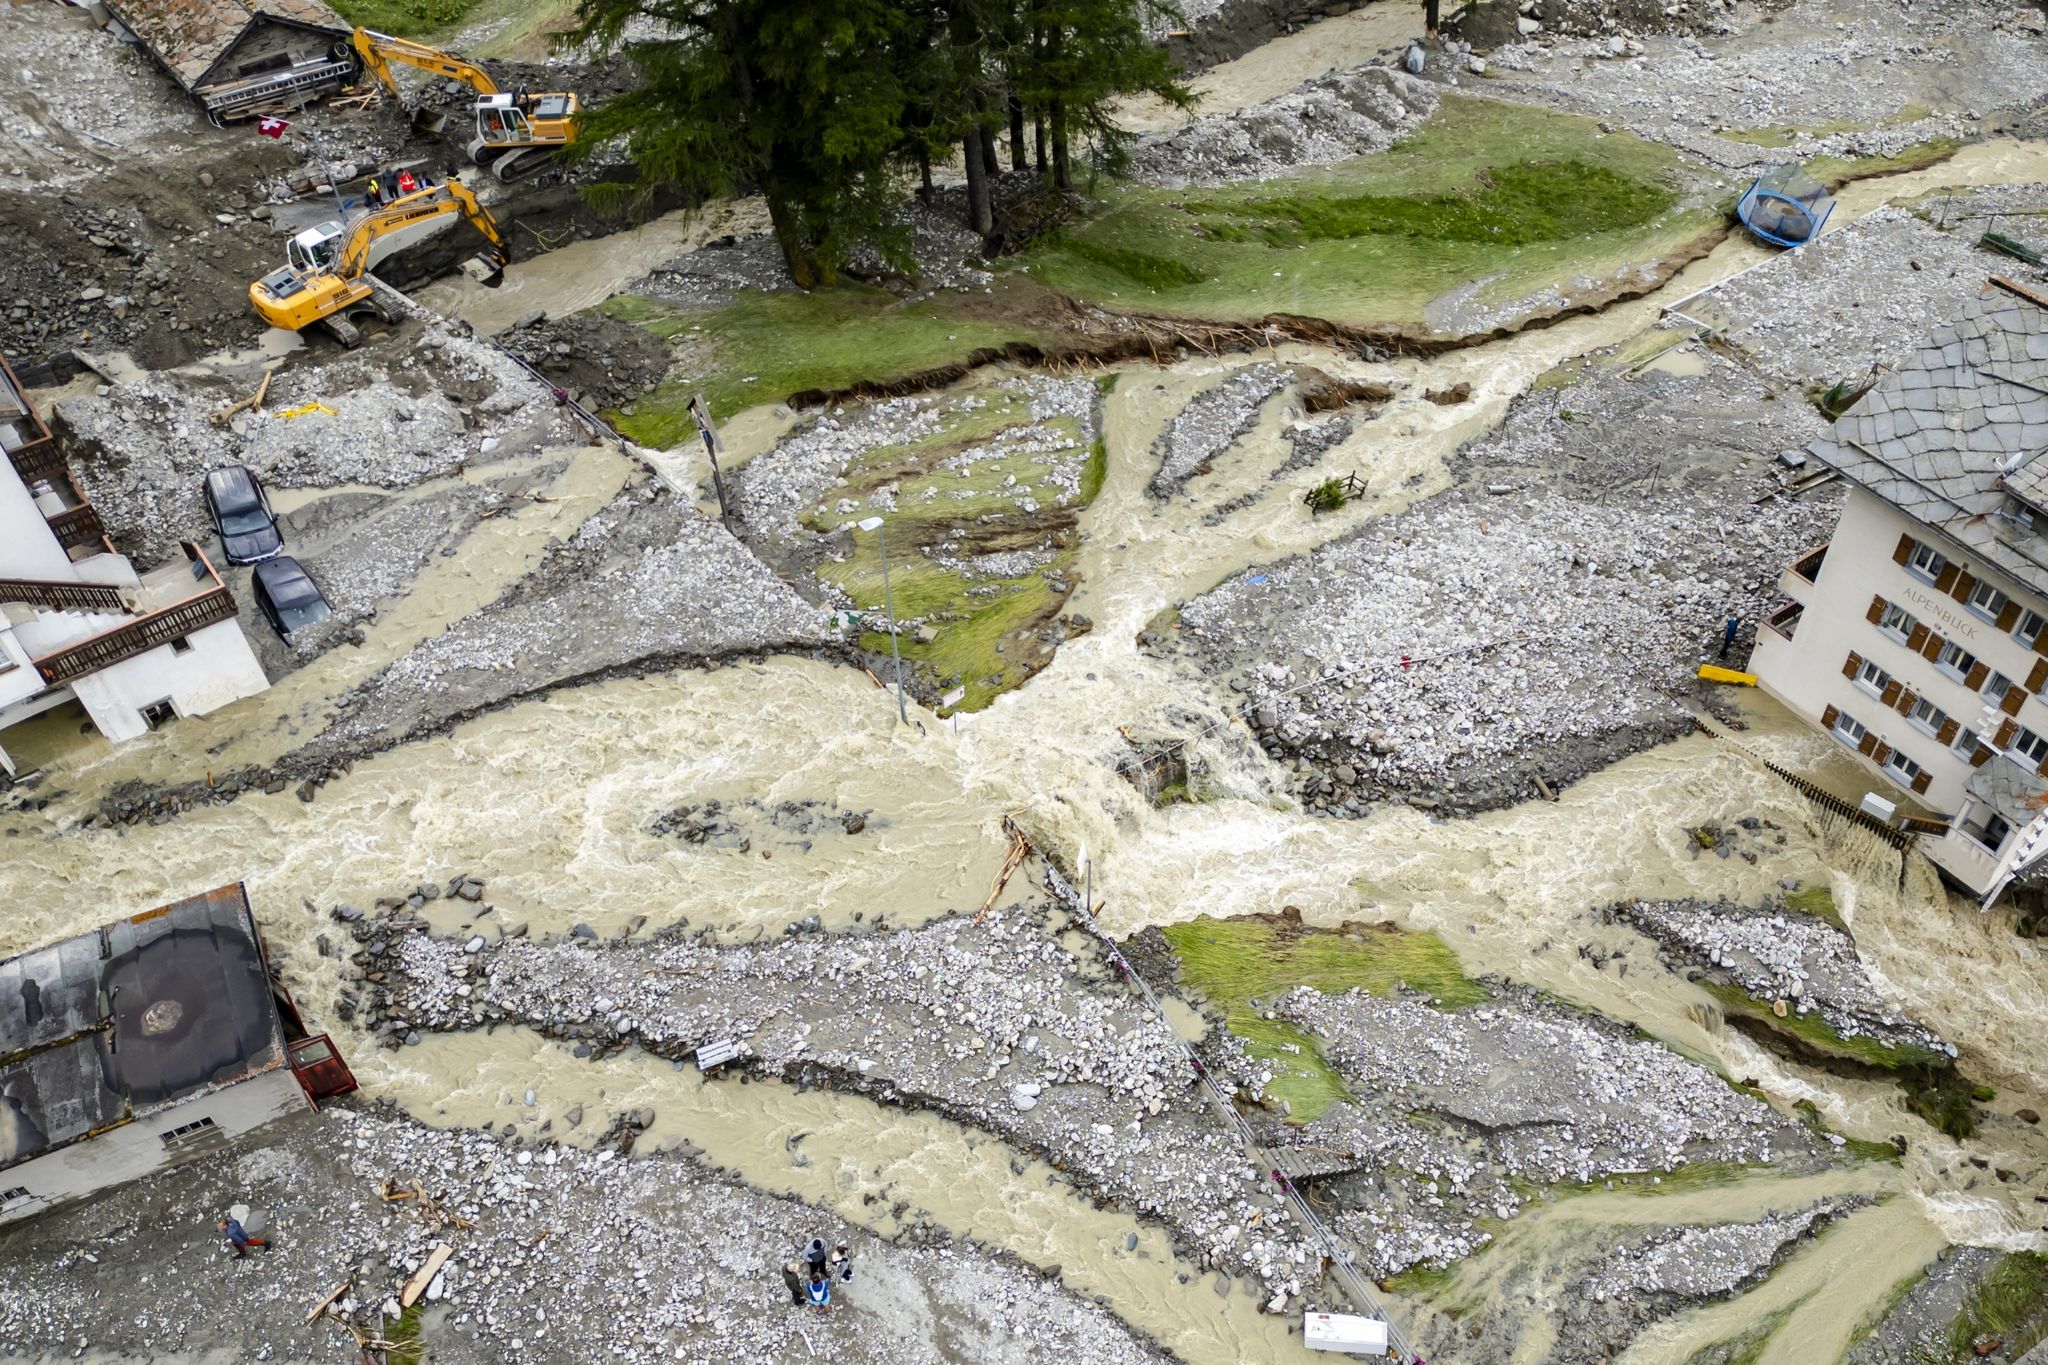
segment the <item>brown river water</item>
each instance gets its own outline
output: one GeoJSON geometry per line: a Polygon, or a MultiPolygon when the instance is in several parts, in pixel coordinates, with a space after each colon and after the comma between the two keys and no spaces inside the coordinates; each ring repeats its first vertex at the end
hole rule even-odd
{"type": "MultiPolygon", "coordinates": [[[[885,908],[897,924],[979,903],[1003,856],[1008,813],[1043,847],[1091,850],[1113,930],[1295,906],[1313,923],[1384,919],[1443,935],[1468,970],[1518,978],[1631,1023],[1789,1103],[1809,1099],[1836,1130],[1874,1140],[1910,1134],[1905,1163],[1789,1180],[1760,1170],[1708,1191],[1580,1196],[1525,1211],[1481,1265],[1541,1264],[1585,1225],[1727,1218],[1848,1191],[1887,1195],[1801,1251],[1758,1291],[1663,1323],[1630,1349],[1629,1363],[1665,1365],[1805,1297],[1764,1361],[1829,1361],[1861,1318],[1945,1242],[2038,1248],[2048,1143],[2035,1128],[1995,1117],[1967,1150],[2022,1177],[1999,1185],[1901,1108],[1896,1089],[1795,1067],[1706,1020],[1708,997],[1635,953],[1627,976],[1594,967],[1575,948],[1627,938],[1587,911],[1622,896],[1765,897],[1786,875],[1831,886],[1866,958],[1904,1006],[1961,1048],[1964,1071],[1999,1088],[1992,1110],[2048,1109],[2048,982],[2034,947],[1941,889],[1931,874],[1854,832],[1825,827],[1801,796],[1702,734],[1628,758],[1543,801],[1445,823],[1402,807],[1339,823],[1297,813],[1211,683],[1134,646],[1144,622],[1249,564],[1304,551],[1447,486],[1446,459],[1552,365],[1638,334],[1672,301],[1762,259],[1751,243],[1733,239],[1651,298],[1458,354],[1379,365],[1300,348],[1280,352],[1347,376],[1398,379],[1410,386],[1324,462],[1368,479],[1368,495],[1323,518],[1299,516],[1300,475],[1267,480],[1285,448],[1271,422],[1217,462],[1196,500],[1157,505],[1144,492],[1150,441],[1179,405],[1235,362],[1131,368],[1107,402],[1110,478],[1083,520],[1082,585],[1071,605],[1097,623],[1029,684],[972,717],[897,727],[891,701],[856,671],[792,659],[604,683],[529,702],[361,762],[305,805],[288,792],[197,809],[164,826],[62,833],[122,778],[170,780],[278,756],[312,734],[339,694],[447,623],[491,600],[622,484],[633,465],[608,450],[570,451],[544,502],[490,520],[376,622],[364,649],[335,651],[261,695],[119,748],[50,739],[47,812],[0,816],[0,955],[238,877],[247,881],[291,989],[323,1024],[340,983],[313,947],[327,911],[463,872],[487,879],[487,899],[540,933],[683,920],[747,937],[813,913],[841,928],[856,909],[885,908]],[[812,800],[874,812],[867,835],[769,859],[732,858],[646,832],[659,812],[707,797],[812,800]],[[1224,793],[1215,800],[1154,811],[1111,769],[1127,750],[1116,729],[1185,734],[1190,711],[1215,727],[1196,743],[1224,793]],[[1791,845],[1770,865],[1689,856],[1689,828],[1750,814],[1784,825],[1791,845]],[[1443,408],[1413,395],[1463,381],[1474,400],[1443,408]],[[1259,496],[1212,527],[1203,514],[1247,492],[1259,496]]],[[[712,1082],[637,1055],[587,1063],[529,1032],[438,1038],[393,1054],[341,1031],[360,1079],[431,1123],[537,1122],[574,1104],[658,1109],[657,1143],[689,1142],[764,1188],[798,1194],[887,1233],[861,1195],[886,1190],[939,1222],[1050,1265],[1194,1362],[1309,1358],[1248,1296],[1216,1297],[1157,1230],[1095,1207],[991,1137],[858,1098],[712,1082]]],[[[1851,187],[1836,219],[1933,186],[2048,178],[2040,150],[1992,142],[1928,173],[1851,187]]],[[[562,253],[513,267],[524,310],[589,303],[593,266],[562,253]]],[[[1828,762],[1829,744],[1760,699],[1744,742],[1784,765],[1808,771],[1828,762]]],[[[787,420],[759,412],[734,424],[741,456],[770,442],[787,420]]],[[[671,223],[621,260],[636,274],[687,238],[671,223]]],[[[658,454],[664,474],[693,485],[708,473],[692,446],[658,454]]]]}

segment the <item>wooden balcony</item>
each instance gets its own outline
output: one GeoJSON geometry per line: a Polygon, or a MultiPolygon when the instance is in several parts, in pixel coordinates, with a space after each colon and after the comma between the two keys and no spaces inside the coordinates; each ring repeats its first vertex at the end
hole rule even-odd
{"type": "Polygon", "coordinates": [[[130,608],[122,589],[111,585],[63,580],[0,578],[0,602],[17,602],[59,611],[77,610],[115,614],[127,613],[130,608]]]}
{"type": "Polygon", "coordinates": [[[68,480],[68,470],[54,440],[46,436],[8,452],[10,460],[25,486],[32,487],[38,481],[68,480]]]}
{"type": "Polygon", "coordinates": [[[87,546],[97,551],[107,548],[105,531],[95,509],[88,502],[47,518],[47,524],[61,547],[67,551],[87,546]]]}
{"type": "Polygon", "coordinates": [[[1796,600],[1803,600],[1805,591],[1815,585],[1830,544],[1824,543],[1804,553],[1785,567],[1781,573],[1779,584],[1780,591],[1796,600]]]}
{"type": "Polygon", "coordinates": [[[236,618],[237,608],[228,589],[198,546],[188,543],[183,547],[205,586],[195,594],[138,617],[122,625],[31,661],[49,686],[61,685],[175,641],[209,625],[236,618]]]}

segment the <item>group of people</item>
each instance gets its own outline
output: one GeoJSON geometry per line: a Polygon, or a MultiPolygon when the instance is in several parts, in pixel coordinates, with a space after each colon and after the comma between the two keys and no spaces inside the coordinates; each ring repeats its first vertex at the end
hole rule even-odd
{"type": "Polygon", "coordinates": [[[399,198],[433,186],[435,182],[425,170],[401,169],[393,177],[386,174],[372,175],[365,185],[365,205],[373,209],[390,203],[399,198]]]}
{"type": "Polygon", "coordinates": [[[783,1273],[795,1307],[809,1306],[820,1315],[828,1313],[832,1306],[832,1284],[835,1278],[843,1283],[851,1280],[852,1272],[848,1244],[842,1240],[829,1250],[823,1238],[812,1238],[799,1256],[785,1262],[783,1273]]]}

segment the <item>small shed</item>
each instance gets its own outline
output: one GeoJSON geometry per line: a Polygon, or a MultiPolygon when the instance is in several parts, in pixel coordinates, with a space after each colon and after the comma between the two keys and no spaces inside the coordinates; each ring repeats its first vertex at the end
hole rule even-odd
{"type": "Polygon", "coordinates": [[[244,888],[238,883],[166,905],[0,962],[0,1224],[27,1217],[207,1151],[354,1084],[325,1037],[308,1038],[289,997],[274,983],[244,888]]]}
{"type": "Polygon", "coordinates": [[[358,76],[350,26],[322,0],[108,0],[111,12],[216,122],[285,111],[350,85],[358,76]]]}

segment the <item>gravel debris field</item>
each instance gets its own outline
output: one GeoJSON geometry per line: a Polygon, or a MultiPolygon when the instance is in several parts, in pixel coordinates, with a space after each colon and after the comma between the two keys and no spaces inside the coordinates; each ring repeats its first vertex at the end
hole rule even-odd
{"type": "Polygon", "coordinates": [[[1773,598],[1778,568],[1826,534],[1838,494],[1757,500],[1779,486],[1768,470],[1776,452],[1819,433],[1822,421],[1802,400],[1770,402],[1764,384],[1741,367],[1710,357],[1706,375],[1685,376],[1599,363],[1515,400],[1503,424],[1454,458],[1455,487],[1314,553],[1242,573],[1185,607],[1185,643],[1245,696],[1244,712],[1268,751],[1292,764],[1309,808],[1350,817],[1389,797],[1462,811],[1521,798],[1532,767],[1556,785],[1689,724],[1668,693],[1686,687],[1731,614],[1748,633],[1773,598]]]}
{"type": "Polygon", "coordinates": [[[1280,97],[1236,111],[1199,117],[1170,133],[1146,140],[1132,154],[1132,178],[1171,188],[1214,185],[1267,178],[1297,167],[1329,164],[1380,151],[1415,129],[1436,108],[1438,88],[1396,70],[1369,67],[1317,76],[1280,97]]]}
{"type": "MultiPolygon", "coordinates": [[[[659,1056],[684,1057],[709,1040],[735,1039],[748,1069],[927,1109],[999,1136],[1058,1165],[1082,1188],[1122,1208],[1165,1222],[1188,1257],[1236,1276],[1256,1273],[1269,1296],[1313,1293],[1321,1271],[1315,1255],[1229,1133],[1203,1103],[1174,1034],[1111,976],[1094,939],[1061,929],[1059,912],[1028,904],[1000,907],[979,920],[946,919],[915,929],[823,937],[800,925],[770,946],[723,947],[673,936],[643,943],[571,938],[538,944],[522,937],[450,939],[405,930],[405,920],[355,920],[364,1023],[391,1047],[422,1031],[464,1031],[503,1022],[523,1023],[593,1054],[631,1044],[659,1056]],[[821,989],[851,1007],[822,1013],[814,1007],[821,989]]],[[[1211,1050],[1210,1070],[1256,1095],[1267,1074],[1226,1036],[1211,1050]]]]}
{"type": "Polygon", "coordinates": [[[376,1108],[343,1107],[287,1122],[270,1145],[219,1152],[74,1211],[0,1233],[10,1292],[0,1298],[0,1352],[138,1360],[162,1351],[234,1348],[239,1359],[354,1361],[355,1345],[337,1324],[307,1321],[307,1312],[346,1280],[340,1315],[374,1328],[379,1310],[396,1319],[398,1293],[440,1240],[455,1250],[421,1297],[433,1360],[465,1365],[504,1361],[597,1362],[662,1359],[706,1365],[808,1358],[813,1351],[864,1365],[982,1360],[1013,1365],[1056,1358],[1082,1365],[1128,1365],[1168,1357],[1109,1313],[1010,1257],[940,1231],[886,1242],[824,1210],[752,1189],[685,1157],[636,1156],[423,1127],[376,1108]],[[837,1283],[829,1317],[793,1306],[779,1267],[813,1237],[848,1242],[854,1280],[837,1283]],[[272,1247],[229,1260],[211,1231],[211,1213],[243,1202],[267,1213],[272,1247]],[[408,1203],[383,1203],[376,1191],[383,1180],[420,1181],[438,1203],[476,1228],[437,1230],[408,1203]]]}

